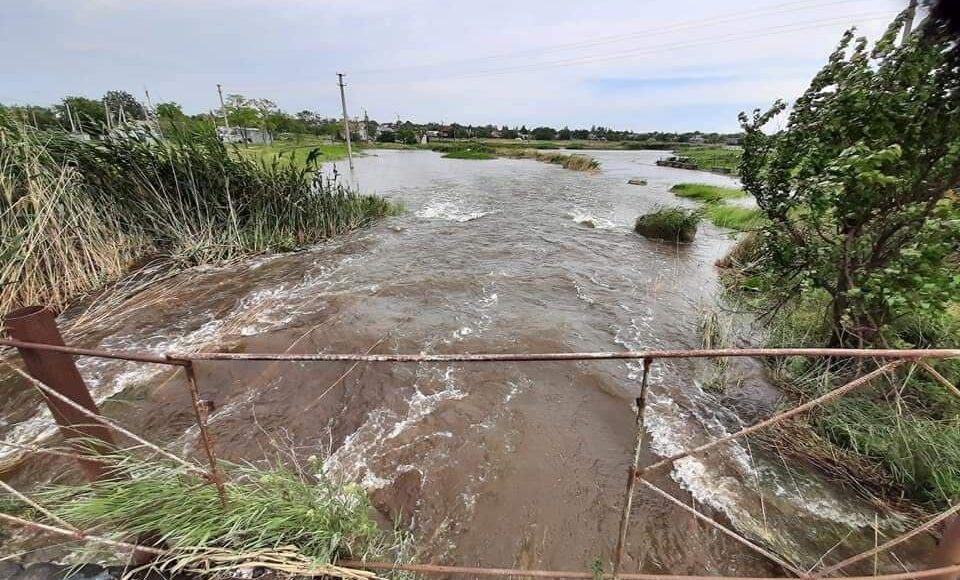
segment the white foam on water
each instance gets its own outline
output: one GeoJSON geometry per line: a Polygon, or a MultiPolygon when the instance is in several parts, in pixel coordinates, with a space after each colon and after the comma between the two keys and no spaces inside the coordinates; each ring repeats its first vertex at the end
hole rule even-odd
{"type": "Polygon", "coordinates": [[[595,216],[591,213],[579,210],[575,210],[564,214],[570,219],[579,224],[586,225],[591,225],[595,228],[600,229],[613,229],[617,227],[617,223],[609,219],[595,216]]]}
{"type": "MultiPolygon", "coordinates": [[[[316,301],[335,293],[333,289],[347,279],[334,277],[355,260],[352,256],[345,256],[332,266],[317,263],[296,282],[281,282],[274,286],[258,288],[243,296],[225,316],[217,317],[215,308],[199,315],[194,314],[192,320],[201,319],[200,324],[191,330],[187,325],[196,323],[173,317],[167,326],[107,336],[96,347],[107,350],[132,350],[162,353],[184,353],[193,352],[221,343],[227,336],[249,336],[284,327],[304,312],[316,307],[316,301]]],[[[144,384],[171,370],[165,366],[91,357],[77,358],[77,366],[95,401],[99,403],[132,387],[144,384]]],[[[33,416],[17,424],[3,436],[6,440],[23,445],[52,436],[58,431],[51,415],[45,406],[38,406],[33,416]]],[[[238,265],[225,267],[201,266],[178,275],[190,276],[236,270],[238,265]]],[[[281,255],[254,259],[251,269],[257,269],[290,255],[281,255]]],[[[0,447],[0,460],[21,453],[17,448],[0,447]]],[[[308,251],[296,255],[301,259],[311,255],[308,251]]],[[[326,244],[321,247],[327,251],[336,245],[326,244]]]]}
{"type": "Polygon", "coordinates": [[[414,213],[419,217],[429,219],[440,219],[462,223],[475,220],[490,214],[492,212],[472,209],[462,207],[455,202],[435,200],[430,202],[414,213]]]}

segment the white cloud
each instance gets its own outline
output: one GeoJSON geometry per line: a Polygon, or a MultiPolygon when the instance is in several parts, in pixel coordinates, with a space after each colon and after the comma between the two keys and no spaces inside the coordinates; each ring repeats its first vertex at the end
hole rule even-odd
{"type": "Polygon", "coordinates": [[[767,105],[777,97],[793,98],[802,90],[848,24],[864,23],[863,30],[875,38],[885,21],[904,5],[907,0],[742,0],[720,3],[710,0],[676,0],[672,2],[612,0],[565,4],[543,0],[492,0],[482,3],[374,0],[191,0],[38,0],[7,7],[0,28],[0,49],[9,57],[0,62],[1,102],[53,102],[66,93],[96,96],[118,87],[139,94],[145,84],[155,99],[180,101],[188,110],[203,111],[216,105],[215,83],[221,82],[227,90],[271,98],[292,111],[307,108],[333,116],[338,106],[334,72],[347,72],[351,109],[366,108],[374,118],[412,117],[421,120],[538,124],[605,125],[652,129],[734,129],[736,109],[767,105]],[[600,79],[658,79],[664,84],[604,91],[600,79]],[[696,77],[705,82],[685,85],[669,79],[696,77]]]}

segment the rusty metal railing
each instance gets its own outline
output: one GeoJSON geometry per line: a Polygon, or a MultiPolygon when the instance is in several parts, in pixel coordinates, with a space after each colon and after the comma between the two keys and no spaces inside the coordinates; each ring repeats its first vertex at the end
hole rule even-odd
{"type": "MultiPolygon", "coordinates": [[[[910,362],[959,398],[960,390],[925,361],[933,359],[960,358],[960,349],[896,349],[768,348],[556,353],[399,354],[186,353],[149,353],[78,348],[63,344],[52,315],[41,309],[27,309],[7,316],[7,326],[13,338],[0,340],[0,346],[16,348],[22,355],[29,373],[5,363],[43,393],[67,440],[81,435],[97,437],[111,429],[196,472],[216,487],[224,509],[228,509],[226,493],[195,372],[194,361],[246,361],[410,363],[552,362],[569,361],[642,360],[644,370],[638,399],[633,453],[627,479],[613,561],[613,578],[644,580],[667,578],[719,580],[711,576],[677,576],[621,572],[637,483],[800,578],[823,578],[864,559],[880,553],[929,530],[960,511],[960,503],[887,542],[810,574],[679,500],[646,479],[647,475],[687,457],[701,454],[811,410],[843,396],[910,362]],[[697,447],[663,458],[642,468],[639,464],[645,433],[644,414],[650,368],[659,359],[718,357],[823,357],[873,359],[882,362],[878,368],[805,403],[697,447]],[[99,413],[71,359],[76,355],[183,367],[209,469],[201,468],[148,441],[99,413]],[[80,425],[91,426],[97,430],[81,432],[80,425]]],[[[468,574],[478,576],[513,576],[570,578],[593,578],[592,574],[581,572],[458,567],[427,564],[410,565],[370,562],[340,562],[344,565],[374,570],[393,569],[432,574],[468,574]]],[[[0,520],[16,525],[27,525],[52,533],[68,534],[89,541],[106,540],[76,529],[65,522],[66,527],[50,526],[0,513],[0,520]]],[[[89,478],[99,477],[104,467],[80,450],[76,454],[0,442],[36,453],[48,452],[77,459],[89,478]]],[[[949,578],[960,572],[960,564],[922,571],[867,577],[888,580],[928,577],[949,578]]],[[[157,548],[107,540],[112,545],[149,553],[158,553],[157,548]]],[[[22,497],[21,493],[4,484],[5,491],[22,497]]]]}

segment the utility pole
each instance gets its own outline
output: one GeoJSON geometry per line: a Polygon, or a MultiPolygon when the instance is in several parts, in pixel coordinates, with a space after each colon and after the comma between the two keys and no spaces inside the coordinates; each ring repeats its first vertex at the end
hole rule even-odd
{"type": "Polygon", "coordinates": [[[221,110],[223,117],[224,123],[228,133],[230,128],[226,109],[223,96],[222,87],[218,82],[217,87],[219,95],[219,99],[221,104],[221,110]]]}
{"type": "Polygon", "coordinates": [[[350,170],[353,171],[354,167],[352,156],[352,151],[349,122],[345,98],[343,78],[345,74],[341,73],[337,73],[338,79],[338,84],[340,89],[343,117],[345,137],[346,141],[348,156],[350,170]]]}
{"type": "Polygon", "coordinates": [[[916,13],[918,2],[917,0],[910,0],[907,11],[905,24],[901,40],[901,47],[905,44],[908,38],[911,33],[916,13]]]}
{"type": "Polygon", "coordinates": [[[65,108],[68,119],[70,123],[71,129],[72,134],[77,132],[77,130],[71,110],[70,106],[68,102],[64,101],[65,108]]]}
{"type": "Polygon", "coordinates": [[[106,101],[104,101],[104,108],[106,120],[107,128],[108,132],[112,130],[112,121],[111,112],[108,105],[106,101]]]}

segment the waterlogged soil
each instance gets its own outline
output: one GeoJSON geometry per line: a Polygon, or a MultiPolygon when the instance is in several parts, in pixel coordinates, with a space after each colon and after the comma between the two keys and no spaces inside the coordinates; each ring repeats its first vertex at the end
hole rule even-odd
{"type": "MultiPolygon", "coordinates": [[[[648,240],[631,232],[635,217],[663,205],[695,206],[667,191],[678,182],[734,183],[727,177],[654,166],[659,151],[597,151],[602,170],[591,175],[529,160],[452,161],[433,152],[384,150],[357,159],[355,178],[361,188],[402,202],[409,211],[364,230],[301,252],[194,270],[156,283],[125,303],[101,299],[94,317],[64,316],[73,343],[91,347],[156,351],[447,353],[597,351],[700,347],[700,322],[719,292],[715,262],[733,243],[728,233],[704,223],[695,242],[686,246],[648,240]],[[647,180],[647,186],[627,185],[630,178],[647,180]]],[[[200,362],[197,367],[203,397],[216,403],[210,422],[220,456],[230,460],[256,460],[276,454],[276,447],[295,447],[298,456],[327,455],[327,474],[363,483],[385,521],[401,520],[416,534],[420,561],[476,566],[587,570],[595,559],[608,564],[613,552],[634,436],[634,400],[641,384],[639,363],[609,362],[413,364],[380,363],[200,362]]],[[[650,481],[805,568],[834,561],[875,544],[874,524],[881,542],[906,524],[895,514],[871,506],[809,470],[745,441],[651,474],[650,481]]],[[[729,365],[724,393],[704,387],[718,374],[712,362],[658,361],[651,372],[642,465],[722,435],[771,412],[779,402],[757,362],[741,361],[729,365]]],[[[680,574],[769,575],[781,570],[681,509],[638,486],[624,569],[680,574]]],[[[200,458],[198,435],[182,374],[168,367],[82,358],[80,369],[106,412],[152,440],[200,458]]],[[[51,422],[32,393],[8,377],[0,406],[3,439],[22,443],[52,437],[51,422]]],[[[20,485],[73,475],[69,464],[46,458],[22,463],[9,476],[20,485]]],[[[878,570],[899,571],[930,545],[926,539],[877,562],[878,570]]],[[[12,464],[16,449],[0,449],[12,464]]]]}

